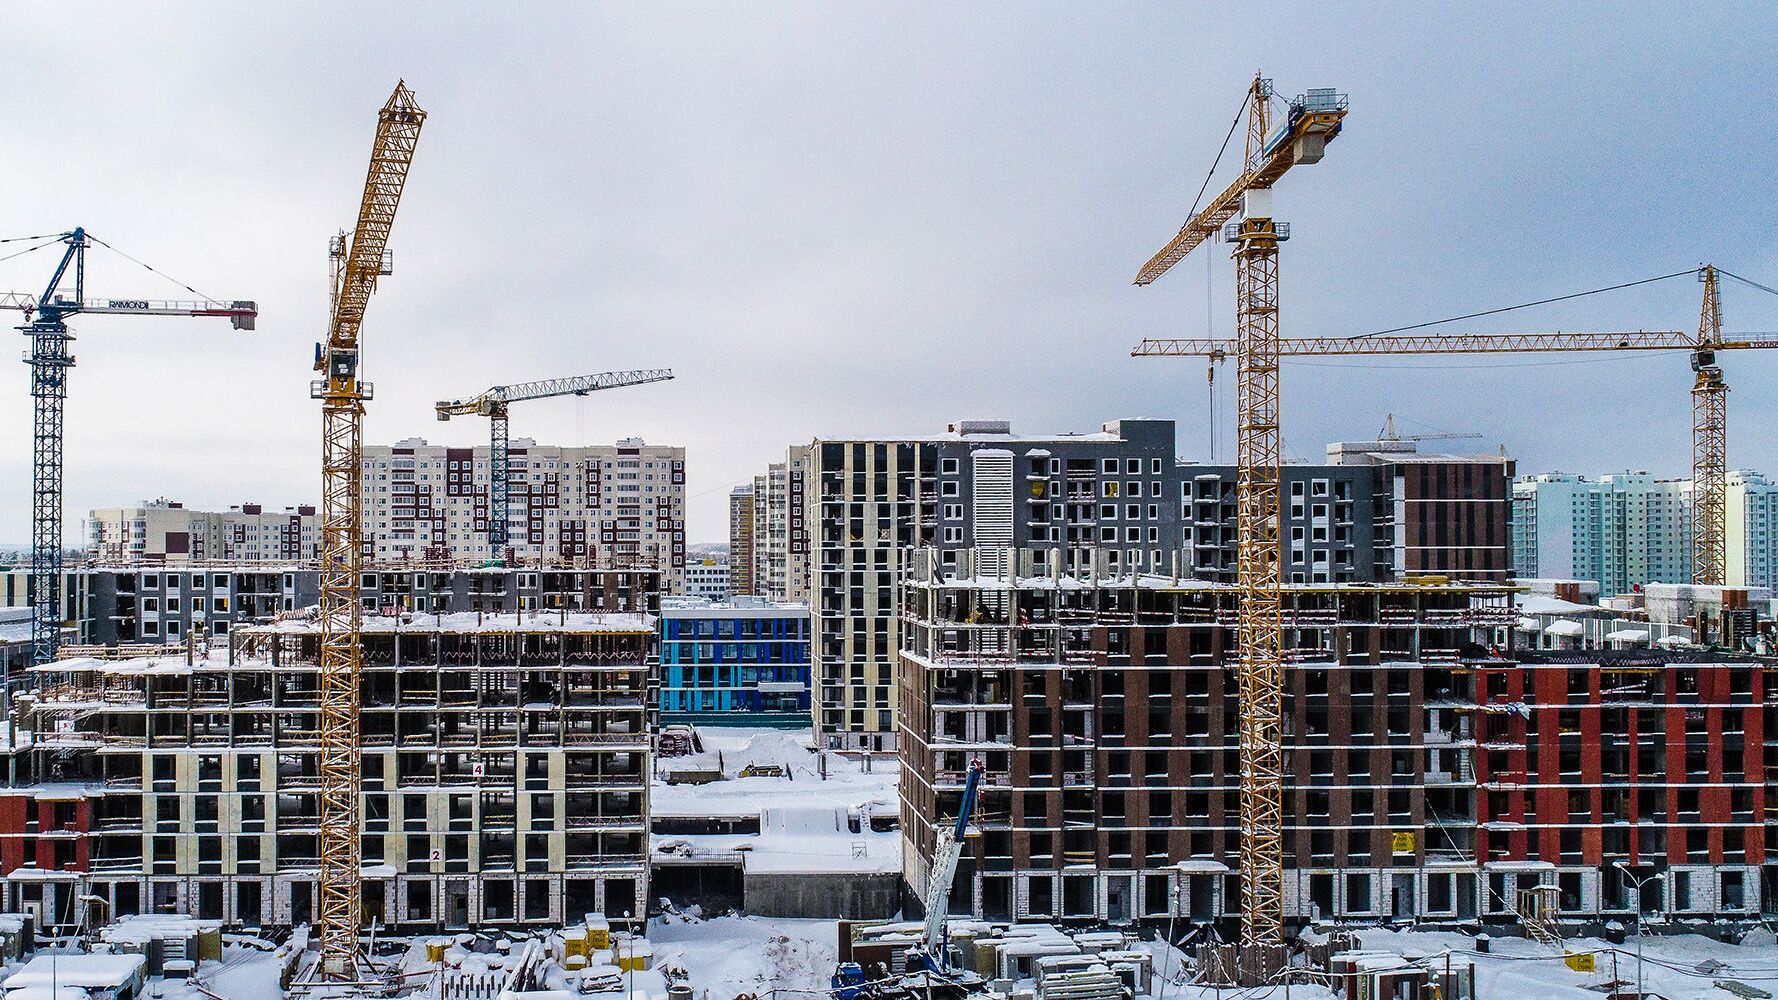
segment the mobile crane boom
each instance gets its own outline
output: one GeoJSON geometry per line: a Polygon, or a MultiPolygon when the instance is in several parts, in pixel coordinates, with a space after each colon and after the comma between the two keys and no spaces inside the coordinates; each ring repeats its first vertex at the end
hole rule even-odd
{"type": "Polygon", "coordinates": [[[981,759],[971,761],[956,821],[951,828],[940,830],[924,896],[926,919],[923,948],[928,967],[941,972],[945,966],[942,937],[957,868],[964,848],[968,825],[973,815],[984,770],[981,759]]]}

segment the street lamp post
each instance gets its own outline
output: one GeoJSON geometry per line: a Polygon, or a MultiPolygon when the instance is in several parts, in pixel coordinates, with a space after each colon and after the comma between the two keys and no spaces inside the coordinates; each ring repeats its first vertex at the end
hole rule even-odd
{"type": "Polygon", "coordinates": [[[1645,997],[1643,956],[1642,951],[1642,904],[1644,888],[1647,884],[1664,881],[1665,874],[1659,871],[1644,878],[1638,878],[1627,863],[1621,859],[1613,862],[1613,866],[1623,872],[1632,882],[1636,890],[1636,903],[1635,920],[1637,955],[1637,998],[1641,1000],[1645,997]]]}

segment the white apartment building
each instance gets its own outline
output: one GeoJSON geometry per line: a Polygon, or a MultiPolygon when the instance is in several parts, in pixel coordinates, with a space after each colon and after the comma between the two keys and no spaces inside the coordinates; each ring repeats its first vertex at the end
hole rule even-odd
{"type": "MultiPolygon", "coordinates": [[[[610,445],[571,447],[540,445],[530,438],[514,438],[509,445],[509,507],[508,548],[517,564],[560,568],[644,566],[661,568],[665,592],[682,593],[685,579],[685,456],[683,447],[652,445],[631,437],[610,445]]],[[[473,564],[505,557],[490,548],[489,447],[445,447],[412,437],[387,446],[367,445],[364,449],[363,505],[365,558],[373,565],[428,563],[473,564]]]]}
{"type": "Polygon", "coordinates": [[[1727,487],[1725,501],[1727,526],[1725,584],[1732,587],[1757,587],[1778,588],[1778,485],[1757,472],[1748,469],[1727,472],[1727,487]]]}
{"type": "Polygon", "coordinates": [[[688,562],[685,568],[685,594],[691,597],[700,597],[716,601],[725,599],[730,596],[731,582],[730,563],[713,558],[705,558],[688,562]]]}
{"type": "Polygon", "coordinates": [[[1664,480],[1640,471],[1606,475],[1593,479],[1559,472],[1520,477],[1513,486],[1513,526],[1514,570],[1517,577],[1591,580],[1599,584],[1602,595],[1624,593],[1651,582],[1689,582],[1691,578],[1691,484],[1689,480],[1664,480]]]}
{"type": "Polygon", "coordinates": [[[785,462],[769,464],[767,473],[754,479],[751,549],[753,593],[777,602],[808,603],[810,594],[809,565],[809,534],[807,524],[807,489],[810,482],[811,459],[810,446],[792,446],[787,449],[785,462]]]}
{"type": "Polygon", "coordinates": [[[306,505],[270,511],[257,504],[243,504],[224,511],[197,511],[165,497],[128,507],[89,510],[87,537],[89,562],[110,565],[190,565],[208,563],[304,562],[318,560],[320,528],[315,507],[306,505]]]}

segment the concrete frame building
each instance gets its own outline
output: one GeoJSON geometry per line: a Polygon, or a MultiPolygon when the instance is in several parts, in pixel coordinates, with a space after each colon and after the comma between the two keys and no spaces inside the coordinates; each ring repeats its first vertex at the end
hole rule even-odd
{"type": "MultiPolygon", "coordinates": [[[[969,759],[981,758],[988,774],[979,809],[983,832],[953,904],[990,918],[1116,921],[1173,915],[1213,924],[1238,917],[1234,874],[1239,860],[1237,709],[1232,661],[1235,589],[1167,575],[1113,573],[1103,560],[1070,569],[1057,553],[962,553],[953,573],[929,551],[917,554],[906,592],[910,631],[902,657],[904,878],[913,886],[926,874],[938,825],[955,813],[969,759]]],[[[1504,633],[1516,619],[1506,585],[1354,584],[1286,587],[1286,815],[1287,912],[1295,917],[1364,920],[1405,916],[1474,917],[1474,795],[1465,718],[1447,702],[1467,681],[1459,651],[1504,633]]]]}
{"type": "Polygon", "coordinates": [[[107,565],[186,565],[311,562],[319,558],[320,527],[315,507],[307,505],[268,511],[258,504],[243,504],[224,511],[199,511],[162,497],[130,507],[90,510],[87,525],[87,561],[107,565]]]}
{"type": "MultiPolygon", "coordinates": [[[[612,445],[573,447],[543,446],[528,438],[514,438],[509,448],[511,521],[507,545],[518,564],[538,568],[659,567],[670,593],[681,591],[686,558],[684,449],[625,438],[612,445]]],[[[489,461],[487,446],[460,448],[430,445],[415,437],[389,446],[364,446],[363,508],[365,557],[367,565],[453,567],[503,558],[488,545],[489,461]]]]}
{"type": "MultiPolygon", "coordinates": [[[[234,565],[97,567],[64,570],[62,590],[64,617],[72,632],[69,643],[97,646],[180,644],[191,638],[213,640],[226,637],[232,628],[269,623],[281,613],[307,608],[318,601],[318,573],[309,565],[264,563],[234,565]]],[[[0,572],[0,606],[13,607],[28,606],[30,571],[20,569],[0,572]]]]}
{"type": "MultiPolygon", "coordinates": [[[[603,612],[373,616],[365,620],[363,693],[365,910],[367,919],[409,930],[464,929],[492,924],[554,926],[592,911],[635,927],[648,906],[648,791],[656,625],[650,587],[634,589],[628,606],[603,612]]],[[[313,622],[293,620],[234,632],[231,646],[200,656],[65,660],[37,669],[42,692],[20,698],[9,754],[10,787],[0,790],[0,901],[10,908],[34,901],[47,927],[75,925],[80,894],[99,895],[116,915],[176,910],[244,926],[288,926],[314,918],[318,849],[317,630],[313,622]]]]}
{"type": "MultiPolygon", "coordinates": [[[[94,646],[176,645],[196,636],[213,642],[242,626],[272,623],[278,616],[314,607],[319,595],[319,571],[307,566],[251,565],[202,569],[139,568],[89,568],[64,571],[63,593],[69,643],[94,646]]],[[[367,570],[360,578],[360,600],[366,613],[501,613],[519,611],[608,611],[627,607],[658,587],[659,573],[651,570],[567,569],[537,571],[503,566],[452,570],[367,570]]],[[[29,570],[0,572],[0,606],[26,606],[29,570]]]]}
{"type": "Polygon", "coordinates": [[[1337,466],[1371,466],[1376,469],[1372,487],[1374,533],[1379,570],[1373,578],[1401,578],[1417,575],[1443,575],[1454,579],[1504,582],[1514,575],[1511,530],[1515,462],[1503,454],[1466,456],[1420,453],[1417,442],[1409,439],[1384,439],[1375,441],[1334,443],[1326,448],[1330,463],[1337,466]]]}
{"type": "MultiPolygon", "coordinates": [[[[816,622],[816,733],[824,746],[886,750],[894,746],[895,658],[900,638],[898,591],[907,551],[932,545],[947,562],[957,550],[975,546],[1059,549],[1070,567],[1101,556],[1111,571],[1176,572],[1206,582],[1234,583],[1236,572],[1235,467],[1182,463],[1174,457],[1174,425],[1170,420],[1117,420],[1090,434],[1018,435],[1003,421],[959,421],[943,435],[902,440],[816,440],[809,449],[816,487],[810,498],[810,522],[816,526],[812,607],[816,622]]],[[[1281,474],[1281,571],[1287,584],[1376,582],[1444,569],[1460,578],[1503,581],[1509,576],[1507,495],[1513,463],[1503,456],[1462,457],[1418,454],[1412,441],[1337,444],[1329,449],[1337,464],[1286,466],[1281,474]]]]}
{"type": "MultiPolygon", "coordinates": [[[[1509,586],[1483,583],[1290,586],[1285,588],[1286,912],[1291,921],[1518,922],[1522,891],[1553,894],[1558,919],[1597,923],[1631,918],[1636,902],[1612,862],[1652,864],[1671,887],[1641,905],[1698,920],[1752,920],[1778,909],[1778,824],[1765,813],[1778,768],[1766,749],[1768,721],[1778,713],[1778,660],[1709,651],[1500,652],[1518,615],[1509,586]]],[[[1231,588],[1162,575],[1111,574],[1102,559],[1083,571],[1046,552],[962,553],[950,570],[930,551],[917,553],[905,592],[909,622],[901,676],[904,881],[922,886],[939,827],[955,817],[970,759],[987,768],[977,813],[983,836],[971,841],[952,902],[953,912],[991,918],[1098,922],[1173,916],[1231,931],[1238,917],[1238,745],[1232,652],[1236,597],[1231,588]]]]}
{"type": "Polygon", "coordinates": [[[1511,659],[1481,659],[1471,664],[1473,710],[1464,716],[1474,742],[1474,780],[1477,793],[1476,855],[1489,879],[1483,894],[1484,914],[1504,919],[1516,911],[1520,892],[1534,885],[1555,886],[1559,914],[1573,918],[1623,918],[1634,912],[1637,891],[1614,863],[1650,866],[1667,874],[1641,900],[1642,910],[1682,919],[1752,919],[1778,905],[1778,868],[1766,863],[1778,847],[1778,826],[1767,815],[1778,764],[1768,762],[1769,727],[1778,714],[1778,661],[1710,651],[1578,650],[1561,653],[1514,652],[1511,659]]]}
{"type": "Polygon", "coordinates": [[[1077,561],[1100,549],[1116,564],[1153,565],[1178,534],[1180,506],[1166,486],[1176,467],[1172,421],[1124,419],[1087,435],[1016,436],[1005,421],[960,421],[940,435],[910,440],[818,439],[809,447],[816,489],[809,516],[816,528],[812,606],[815,624],[816,737],[823,746],[877,750],[893,749],[898,734],[895,720],[897,656],[901,645],[900,590],[909,551],[936,545],[943,560],[964,546],[1053,545],[1077,561]]]}

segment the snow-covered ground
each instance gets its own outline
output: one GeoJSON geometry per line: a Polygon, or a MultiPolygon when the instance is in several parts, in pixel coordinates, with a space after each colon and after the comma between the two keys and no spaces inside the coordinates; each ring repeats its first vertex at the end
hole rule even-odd
{"type": "MultiPolygon", "coordinates": [[[[1437,956],[1448,950],[1477,963],[1477,996],[1482,1000],[1598,1000],[1601,992],[1587,988],[1612,981],[1615,960],[1616,978],[1633,983],[1637,979],[1636,938],[1618,947],[1600,938],[1575,938],[1564,941],[1565,949],[1576,953],[1593,952],[1597,973],[1573,972],[1552,948],[1528,939],[1494,938],[1488,955],[1475,955],[1473,937],[1452,933],[1363,930],[1358,932],[1363,948],[1419,956],[1437,956]]],[[[1731,1000],[1733,993],[1712,986],[1714,981],[1733,980],[1778,994],[1778,951],[1769,938],[1756,932],[1757,944],[1724,944],[1696,934],[1652,935],[1643,938],[1645,989],[1672,1000],[1731,1000]]]]}
{"type": "MultiPolygon", "coordinates": [[[[706,920],[671,914],[649,924],[657,962],[671,962],[686,970],[697,1000],[731,1000],[742,992],[763,995],[765,990],[819,990],[825,988],[837,956],[836,922],[727,916],[706,920]]],[[[1612,980],[1614,946],[1601,939],[1568,940],[1569,951],[1596,951],[1597,973],[1573,972],[1552,948],[1527,939],[1495,938],[1489,955],[1476,954],[1472,937],[1454,933],[1377,930],[1357,931],[1362,948],[1436,960],[1445,952],[1476,961],[1478,1000],[1600,1000],[1598,986],[1612,980]]],[[[1767,943],[1727,945],[1694,934],[1645,937],[1647,990],[1673,1000],[1733,1000],[1733,994],[1712,985],[1715,980],[1734,980],[1778,994],[1778,949],[1767,943]]],[[[1282,1000],[1283,988],[1242,992],[1169,983],[1164,997],[1182,1000],[1282,1000]]],[[[1635,940],[1615,948],[1617,977],[1634,984],[1636,976],[1635,940]]],[[[1330,1000],[1334,995],[1322,987],[1298,982],[1290,987],[1291,1000],[1330,1000]]]]}
{"type": "Polygon", "coordinates": [[[837,922],[728,916],[706,920],[669,914],[650,922],[647,934],[654,945],[657,966],[667,962],[685,970],[697,999],[729,1000],[744,992],[764,996],[767,990],[826,990],[837,961],[837,922]]]}
{"type": "Polygon", "coordinates": [[[869,830],[869,815],[896,816],[898,765],[893,754],[876,754],[869,761],[810,750],[811,731],[702,727],[698,731],[705,749],[702,754],[661,760],[663,769],[721,768],[724,780],[699,785],[666,783],[657,778],[651,792],[651,812],[657,817],[760,816],[761,832],[757,835],[653,835],[655,851],[667,848],[682,854],[725,854],[739,849],[747,852],[746,868],[751,872],[805,871],[818,872],[893,872],[900,869],[899,832],[874,833],[869,830]],[[752,764],[783,766],[786,777],[738,777],[743,769],[752,764]],[[850,831],[849,815],[861,819],[859,833],[850,831]]]}

